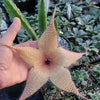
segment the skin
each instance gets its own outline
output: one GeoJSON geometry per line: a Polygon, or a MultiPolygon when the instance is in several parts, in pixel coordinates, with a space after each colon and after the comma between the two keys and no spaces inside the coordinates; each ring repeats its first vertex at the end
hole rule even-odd
{"type": "MultiPolygon", "coordinates": [[[[28,75],[28,69],[31,67],[23,61],[19,56],[17,53],[18,52],[12,52],[12,50],[7,47],[0,45],[0,89],[7,87],[8,87],[17,83],[18,83],[22,82],[26,80],[28,75]]],[[[21,20],[20,22],[19,18],[14,18],[14,20],[10,27],[9,27],[7,31],[0,40],[1,45],[2,43],[10,45],[12,45],[13,42],[15,38],[21,27],[21,20]]],[[[36,41],[27,41],[29,42],[22,43],[18,45],[15,46],[19,47],[21,46],[22,47],[28,46],[29,47],[39,48],[37,46],[38,42],[36,41]]]]}

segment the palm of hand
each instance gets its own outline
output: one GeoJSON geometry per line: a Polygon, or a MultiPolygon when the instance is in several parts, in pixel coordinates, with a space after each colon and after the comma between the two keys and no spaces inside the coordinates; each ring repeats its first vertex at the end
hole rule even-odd
{"type": "MultiPolygon", "coordinates": [[[[0,88],[8,87],[9,86],[13,85],[17,83],[19,83],[25,80],[26,80],[28,73],[28,71],[29,65],[28,65],[18,56],[16,52],[11,52],[13,51],[9,48],[4,46],[0,46],[0,88]]],[[[21,24],[20,20],[17,18],[15,18],[13,23],[9,28],[4,36],[0,39],[0,43],[3,44],[1,43],[12,45],[14,39],[18,31],[20,30],[21,24]]],[[[33,43],[32,41],[28,41],[30,42],[23,43],[19,45],[15,45],[18,46],[25,46],[36,47],[37,49],[37,42],[35,42],[33,43]]]]}

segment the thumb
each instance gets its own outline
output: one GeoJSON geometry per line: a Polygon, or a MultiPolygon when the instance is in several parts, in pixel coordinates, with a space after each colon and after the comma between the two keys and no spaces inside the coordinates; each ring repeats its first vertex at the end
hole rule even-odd
{"type": "Polygon", "coordinates": [[[11,25],[8,29],[7,31],[0,40],[0,43],[4,43],[7,44],[12,45],[13,42],[15,38],[21,27],[21,22],[19,18],[15,17],[12,24],[11,25]]]}

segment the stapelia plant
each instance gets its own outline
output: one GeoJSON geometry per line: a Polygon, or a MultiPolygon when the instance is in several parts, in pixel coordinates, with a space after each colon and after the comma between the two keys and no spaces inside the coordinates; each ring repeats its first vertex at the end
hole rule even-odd
{"type": "Polygon", "coordinates": [[[75,85],[72,80],[71,77],[69,70],[67,69],[70,65],[74,63],[83,56],[87,52],[83,53],[77,53],[63,49],[62,47],[58,47],[57,42],[57,33],[54,24],[54,22],[55,10],[51,21],[49,26],[48,27],[44,32],[38,41],[38,49],[29,47],[16,47],[5,45],[6,46],[10,47],[12,50],[18,52],[19,56],[27,63],[31,66],[32,66],[31,71],[30,69],[26,85],[24,90],[19,100],[23,100],[35,93],[38,89],[39,89],[49,80],[50,80],[58,87],[63,90],[68,91],[66,92],[71,92],[87,100],[88,100],[79,93],[77,87],[76,89],[75,85]]]}

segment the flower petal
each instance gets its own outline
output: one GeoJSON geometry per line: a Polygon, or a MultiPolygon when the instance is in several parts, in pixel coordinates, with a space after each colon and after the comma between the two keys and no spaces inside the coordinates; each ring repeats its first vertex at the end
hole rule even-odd
{"type": "Polygon", "coordinates": [[[44,32],[40,38],[39,41],[39,49],[42,49],[45,53],[47,51],[51,51],[52,49],[57,48],[57,34],[54,23],[54,18],[56,10],[56,6],[55,8],[52,19],[49,26],[44,32]]]}
{"type": "Polygon", "coordinates": [[[42,59],[42,55],[39,51],[38,49],[29,47],[13,47],[18,53],[21,58],[28,64],[31,66],[34,66],[39,64],[40,62],[41,64],[42,59]]]}
{"type": "Polygon", "coordinates": [[[29,73],[28,80],[27,80],[25,88],[19,100],[25,100],[25,99],[33,94],[38,90],[46,83],[48,79],[47,75],[44,74],[46,73],[43,73],[40,71],[34,68],[32,68],[29,73]]]}
{"type": "Polygon", "coordinates": [[[59,47],[58,50],[59,56],[61,61],[60,61],[65,68],[67,66],[68,67],[72,64],[74,63],[81,58],[82,58],[83,55],[87,54],[87,52],[83,53],[78,53],[67,50],[61,47],[59,47]]]}
{"type": "Polygon", "coordinates": [[[29,41],[22,43],[21,43],[13,46],[18,47],[28,47],[37,48],[38,50],[38,41],[29,41]]]}
{"type": "Polygon", "coordinates": [[[74,93],[75,94],[87,100],[89,99],[87,99],[81,95],[78,91],[78,90],[75,86],[75,85],[72,80],[71,78],[70,71],[69,73],[68,69],[62,68],[58,70],[57,69],[56,73],[52,73],[52,76],[50,78],[51,81],[59,88],[68,92],[74,93]]]}
{"type": "Polygon", "coordinates": [[[44,61],[42,60],[43,58],[42,53],[37,49],[36,48],[28,47],[17,47],[11,46],[4,44],[0,44],[2,45],[12,49],[14,51],[12,52],[17,52],[22,59],[28,64],[33,67],[33,66],[41,64],[41,61],[44,61]]]}

